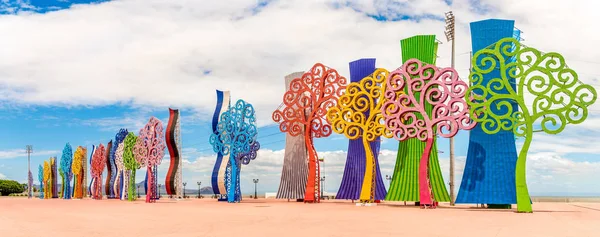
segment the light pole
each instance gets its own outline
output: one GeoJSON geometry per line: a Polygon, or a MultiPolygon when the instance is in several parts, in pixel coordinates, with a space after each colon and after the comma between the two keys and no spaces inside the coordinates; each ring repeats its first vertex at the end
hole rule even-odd
{"type": "Polygon", "coordinates": [[[388,182],[388,190],[389,188],[390,184],[391,186],[391,182],[392,176],[388,175],[387,175],[385,177],[388,182]]]}
{"type": "Polygon", "coordinates": [[[198,188],[198,197],[196,198],[201,198],[201,182],[199,181],[197,182],[198,188]]]}
{"type": "MultiPolygon", "coordinates": [[[[451,10],[445,13],[445,34],[448,41],[452,41],[451,64],[451,68],[455,68],[455,18],[451,10]]],[[[454,200],[455,200],[454,187],[454,141],[453,137],[450,137],[449,142],[449,146],[450,180],[449,184],[450,188],[450,205],[453,206],[455,205],[454,200]]]]}
{"type": "Polygon", "coordinates": [[[185,191],[185,187],[187,184],[187,182],[183,182],[184,189],[183,190],[183,198],[185,199],[186,198],[185,191]]]}
{"type": "Polygon", "coordinates": [[[324,188],[324,182],[326,177],[324,175],[323,178],[322,176],[320,180],[321,182],[321,198],[322,200],[325,195],[324,194],[324,190],[323,192],[324,188]]]}
{"type": "Polygon", "coordinates": [[[161,194],[161,190],[162,184],[158,184],[158,197],[161,198],[162,197],[161,194]]]}
{"type": "Polygon", "coordinates": [[[30,155],[33,151],[32,149],[32,145],[26,145],[26,152],[28,156],[28,185],[27,190],[29,200],[30,199],[32,198],[32,192],[33,178],[30,167],[30,155]]]}
{"type": "Polygon", "coordinates": [[[253,179],[253,181],[255,185],[255,190],[254,199],[257,199],[257,184],[259,181],[259,179],[253,179]]]}

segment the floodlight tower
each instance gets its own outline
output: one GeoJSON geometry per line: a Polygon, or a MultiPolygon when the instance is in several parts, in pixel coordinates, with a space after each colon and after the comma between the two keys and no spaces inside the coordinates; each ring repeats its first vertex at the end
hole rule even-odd
{"type": "MultiPolygon", "coordinates": [[[[450,11],[445,13],[445,32],[444,32],[448,42],[452,41],[451,52],[451,68],[455,68],[455,19],[452,11],[450,11]]],[[[454,181],[454,138],[450,136],[449,141],[449,148],[450,178],[449,182],[450,194],[450,205],[453,206],[455,205],[454,181]]]]}
{"type": "Polygon", "coordinates": [[[32,149],[32,145],[26,145],[26,152],[28,156],[28,183],[27,188],[28,198],[31,199],[32,197],[32,187],[33,183],[31,170],[30,167],[30,155],[33,151],[32,149]]]}

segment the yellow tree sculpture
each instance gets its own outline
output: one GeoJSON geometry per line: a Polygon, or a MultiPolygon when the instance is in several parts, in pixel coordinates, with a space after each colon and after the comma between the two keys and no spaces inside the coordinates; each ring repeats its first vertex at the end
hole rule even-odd
{"type": "Polygon", "coordinates": [[[52,198],[52,189],[51,170],[50,165],[48,161],[44,161],[44,187],[45,185],[44,199],[48,199],[52,198]]]}
{"type": "Polygon", "coordinates": [[[74,189],[73,194],[74,198],[81,199],[83,198],[83,176],[85,171],[82,170],[84,159],[85,155],[86,157],[86,152],[84,147],[79,146],[76,150],[74,154],[72,166],[72,170],[74,177],[74,189]]]}
{"type": "Polygon", "coordinates": [[[356,139],[360,137],[362,140],[366,156],[365,171],[360,194],[360,201],[363,202],[373,203],[375,199],[376,187],[376,161],[370,143],[374,141],[381,136],[388,138],[392,138],[392,133],[387,129],[383,123],[383,117],[381,111],[381,107],[384,102],[384,93],[389,72],[385,69],[377,69],[374,73],[358,82],[353,82],[348,85],[344,94],[339,98],[336,106],[329,109],[327,115],[328,120],[332,123],[332,127],[334,132],[345,135],[349,139],[356,139]]]}

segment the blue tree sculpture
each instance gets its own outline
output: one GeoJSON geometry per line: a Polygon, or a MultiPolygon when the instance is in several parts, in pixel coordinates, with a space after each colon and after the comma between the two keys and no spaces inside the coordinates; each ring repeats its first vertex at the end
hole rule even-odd
{"type": "Polygon", "coordinates": [[[63,195],[62,195],[64,199],[71,199],[71,192],[70,183],[72,176],[72,169],[71,169],[73,158],[73,154],[71,144],[67,143],[64,148],[62,154],[62,155],[60,163],[60,167],[61,169],[64,174],[63,185],[62,187],[63,191],[63,195]]]}
{"type": "Polygon", "coordinates": [[[241,164],[247,164],[252,160],[256,158],[256,154],[260,146],[257,140],[257,131],[255,113],[253,106],[241,99],[236,102],[235,107],[229,107],[227,111],[221,115],[221,119],[217,126],[217,132],[211,135],[210,139],[210,143],[213,147],[214,152],[221,152],[224,156],[229,155],[231,166],[227,171],[227,194],[228,202],[239,202],[241,199],[241,194],[239,186],[240,181],[239,177],[240,167],[241,164]]]}
{"type": "Polygon", "coordinates": [[[40,163],[38,171],[38,179],[40,183],[39,197],[40,199],[44,199],[44,187],[43,182],[44,172],[43,167],[40,163]]]}
{"type": "Polygon", "coordinates": [[[115,143],[112,145],[109,156],[110,168],[111,169],[109,185],[109,193],[107,193],[108,198],[118,198],[118,196],[116,196],[115,183],[117,176],[121,176],[123,174],[118,174],[116,165],[115,161],[115,157],[116,151],[120,143],[122,143],[127,135],[128,135],[128,130],[126,129],[120,129],[118,133],[115,136],[115,143]]]}

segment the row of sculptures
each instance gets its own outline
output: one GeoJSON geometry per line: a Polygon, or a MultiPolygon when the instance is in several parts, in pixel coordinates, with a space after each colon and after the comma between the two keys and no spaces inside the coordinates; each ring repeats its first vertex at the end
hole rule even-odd
{"type": "MultiPolygon", "coordinates": [[[[468,154],[457,203],[508,205],[517,203],[518,212],[533,212],[525,178],[526,158],[534,132],[559,133],[569,124],[579,124],[587,118],[588,107],[596,101],[597,93],[593,87],[580,82],[576,72],[568,67],[563,57],[557,53],[546,53],[520,43],[519,35],[514,29],[514,21],[488,20],[471,23],[473,53],[468,83],[462,80],[454,68],[436,67],[437,43],[434,35],[420,35],[401,40],[402,65],[393,71],[376,67],[376,59],[370,58],[350,62],[350,81],[334,69],[317,62],[309,71],[293,73],[285,77],[286,88],[282,105],[273,112],[272,117],[286,135],[284,162],[277,199],[301,199],[307,202],[319,202],[322,195],[320,191],[320,160],[314,145],[314,138],[328,137],[333,132],[345,135],[349,140],[348,156],[340,188],[335,198],[372,203],[380,200],[397,201],[414,201],[425,207],[451,201],[441,173],[437,156],[436,137],[454,137],[459,130],[471,130],[468,154]],[[399,141],[397,159],[389,190],[385,189],[379,168],[378,156],[382,138],[393,138],[399,141]],[[516,153],[515,136],[525,137],[520,153],[516,153]]],[[[171,109],[167,131],[163,133],[162,123],[154,117],[135,135],[123,128],[105,148],[102,144],[93,147],[90,159],[92,180],[88,191],[94,199],[102,199],[102,174],[105,166],[108,172],[104,187],[107,198],[135,199],[135,170],[147,166],[146,203],[156,200],[156,166],[161,163],[165,146],[169,150],[170,164],[165,183],[168,194],[181,197],[181,150],[179,130],[179,111],[171,109]]],[[[229,91],[217,91],[217,104],[212,123],[213,132],[208,140],[217,156],[211,179],[214,193],[221,196],[222,201],[241,202],[240,169],[256,158],[260,146],[254,108],[251,104],[241,99],[232,104],[229,91]]],[[[81,198],[86,195],[86,148],[80,147],[73,153],[68,143],[63,151],[60,167],[64,198],[81,198]],[[73,192],[69,185],[73,175],[75,179],[73,192]]],[[[40,182],[44,185],[44,198],[57,197],[56,158],[52,158],[40,167],[40,182]]]]}
{"type": "Polygon", "coordinates": [[[314,145],[314,138],[327,137],[333,132],[345,135],[350,140],[347,160],[340,188],[335,198],[358,200],[368,204],[379,200],[398,201],[414,201],[423,206],[436,206],[438,202],[451,201],[438,164],[436,137],[453,137],[460,130],[471,130],[467,161],[458,197],[457,203],[504,205],[517,204],[518,212],[533,212],[526,181],[526,157],[535,131],[553,134],[561,133],[567,124],[578,124],[586,119],[589,106],[595,102],[597,94],[593,87],[579,81],[577,73],[567,65],[562,55],[554,52],[546,53],[520,43],[520,31],[514,29],[514,20],[486,20],[471,23],[473,50],[471,71],[468,82],[462,81],[456,69],[436,67],[437,43],[434,35],[418,35],[401,41],[402,58],[403,64],[395,70],[376,68],[376,59],[361,59],[350,63],[350,83],[334,69],[317,62],[309,71],[293,73],[286,77],[286,91],[283,97],[283,106],[273,113],[273,120],[280,124],[280,131],[287,133],[284,163],[277,199],[302,199],[306,202],[320,202],[320,163],[314,145]],[[393,138],[399,141],[398,155],[389,191],[385,189],[379,168],[378,157],[381,138],[393,138]],[[515,136],[526,138],[521,151],[516,153],[515,136]]]}

